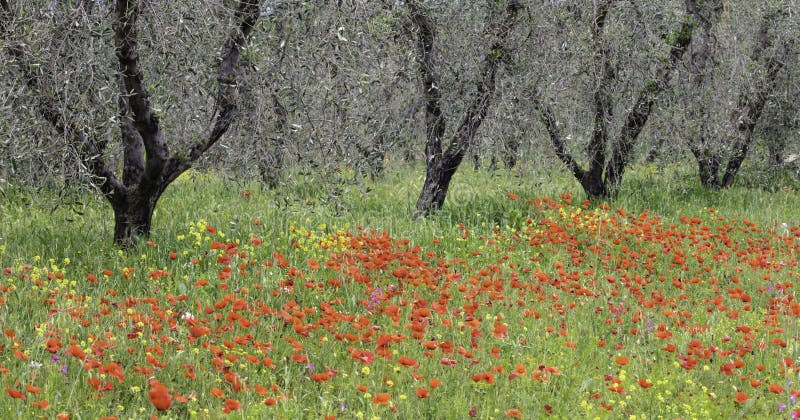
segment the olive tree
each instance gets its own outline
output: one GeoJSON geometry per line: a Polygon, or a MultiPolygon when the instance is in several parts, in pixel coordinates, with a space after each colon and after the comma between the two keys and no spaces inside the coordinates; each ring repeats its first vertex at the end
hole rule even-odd
{"type": "MultiPolygon", "coordinates": [[[[114,242],[123,247],[131,245],[140,237],[149,236],[154,208],[165,189],[225,135],[237,114],[238,91],[237,80],[241,71],[242,54],[262,12],[257,0],[239,0],[233,13],[228,15],[224,9],[210,11],[211,16],[217,23],[231,20],[231,30],[218,37],[222,42],[221,53],[216,58],[216,85],[209,114],[204,118],[196,111],[203,106],[197,103],[182,104],[189,111],[184,124],[178,124],[183,132],[169,132],[162,122],[173,114],[180,98],[173,97],[156,105],[151,97],[152,91],[160,90],[158,84],[148,83],[145,68],[155,64],[144,59],[145,53],[152,53],[158,37],[178,37],[181,29],[202,40],[212,36],[195,26],[204,19],[195,19],[193,8],[183,10],[176,16],[150,9],[161,5],[141,0],[117,0],[111,5],[92,1],[79,2],[78,7],[88,18],[64,37],[82,37],[94,43],[110,42],[113,48],[91,50],[86,44],[66,49],[61,55],[54,44],[37,44],[38,39],[25,39],[54,28],[34,28],[39,25],[57,22],[47,16],[47,7],[59,7],[40,2],[0,0],[0,29],[7,57],[15,63],[20,80],[31,97],[36,113],[51,125],[53,131],[76,151],[79,161],[95,179],[99,189],[114,211],[114,242]],[[87,51],[96,51],[97,55],[85,60],[69,55],[81,48],[87,51]],[[111,159],[109,143],[121,143],[120,162],[111,159]],[[68,83],[76,79],[84,85],[77,94],[68,83]],[[202,126],[194,134],[186,131],[190,122],[202,126]],[[115,115],[106,115],[115,95],[115,115]],[[116,134],[107,129],[110,120],[117,126],[116,134]],[[98,120],[107,122],[101,127],[92,126],[98,120]],[[163,23],[165,18],[174,18],[180,21],[163,23]],[[110,22],[106,22],[105,15],[111,16],[110,22]]],[[[155,66],[165,71],[181,64],[175,57],[199,63],[197,56],[168,56],[176,46],[167,42],[162,51],[168,54],[155,66]]],[[[197,73],[191,64],[182,71],[160,75],[161,84],[195,79],[197,73]]],[[[196,43],[193,53],[202,53],[205,43],[196,43]]],[[[198,90],[205,91],[210,86],[197,83],[198,90]]],[[[197,99],[196,93],[186,94],[185,99],[197,99]]]]}
{"type": "MultiPolygon", "coordinates": [[[[626,167],[632,160],[635,145],[654,109],[654,105],[669,88],[672,76],[691,40],[695,24],[690,13],[685,12],[672,28],[663,23],[654,26],[659,33],[647,35],[645,14],[635,6],[613,0],[596,1],[590,13],[588,33],[572,29],[572,36],[584,37],[586,47],[574,55],[588,61],[586,69],[581,76],[590,93],[588,104],[591,118],[584,123],[591,127],[586,152],[588,165],[582,165],[569,149],[570,134],[564,135],[566,121],[559,113],[558,108],[564,108],[553,76],[554,68],[539,68],[535,70],[551,76],[539,77],[541,86],[533,86],[531,90],[533,108],[547,132],[556,155],[580,183],[589,197],[610,197],[618,190],[626,167]],[[636,57],[635,48],[644,49],[640,42],[652,43],[651,49],[657,53],[654,57],[636,57]],[[629,54],[638,60],[626,63],[621,54],[629,54]],[[612,20],[615,11],[620,16],[612,20]],[[617,129],[616,137],[611,131],[617,129]]],[[[572,26],[585,20],[583,11],[577,6],[569,7],[565,16],[559,18],[558,25],[565,25],[564,21],[575,21],[572,26]]],[[[565,40],[551,55],[560,60],[570,47],[565,40]]],[[[692,4],[693,0],[686,0],[687,8],[692,4]]],[[[660,15],[669,15],[668,11],[660,11],[660,15]]],[[[556,75],[556,80],[564,76],[556,75]]]]}
{"type": "MultiPolygon", "coordinates": [[[[797,13],[789,3],[779,2],[761,7],[723,7],[719,1],[705,1],[693,9],[692,13],[701,24],[702,36],[696,37],[684,80],[681,107],[686,110],[683,127],[687,144],[697,163],[701,184],[710,188],[725,188],[731,185],[754,143],[759,124],[769,124],[760,130],[762,134],[773,137],[786,136],[791,127],[792,115],[780,116],[776,99],[791,88],[783,74],[787,64],[797,60],[790,58],[797,53],[793,46],[797,41],[797,13]]],[[[779,142],[773,140],[772,147],[779,142]]]]}

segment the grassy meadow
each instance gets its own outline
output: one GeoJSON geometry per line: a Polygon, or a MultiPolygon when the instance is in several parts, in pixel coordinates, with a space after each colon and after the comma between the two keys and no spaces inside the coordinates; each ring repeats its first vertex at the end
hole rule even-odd
{"type": "Polygon", "coordinates": [[[800,413],[799,303],[796,298],[800,241],[798,184],[788,179],[742,178],[739,186],[717,193],[700,188],[693,167],[635,167],[627,175],[621,195],[611,203],[586,202],[577,183],[564,172],[531,173],[462,169],[454,179],[445,208],[433,218],[410,221],[424,171],[397,167],[378,182],[324,183],[307,175],[293,178],[278,192],[193,171],[170,186],[156,209],[151,240],[126,253],[113,248],[111,209],[96,195],[69,195],[57,205],[54,194],[5,188],[0,193],[0,410],[2,418],[323,418],[629,418],[791,418],[800,413]]]}

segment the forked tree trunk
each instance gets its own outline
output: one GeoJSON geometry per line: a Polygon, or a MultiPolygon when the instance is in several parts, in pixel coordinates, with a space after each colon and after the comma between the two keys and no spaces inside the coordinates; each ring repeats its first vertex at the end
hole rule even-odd
{"type": "Polygon", "coordinates": [[[442,140],[445,130],[445,120],[442,112],[440,84],[432,56],[434,44],[435,30],[433,23],[420,5],[413,1],[406,2],[411,12],[411,18],[417,32],[418,62],[426,103],[426,176],[413,217],[426,216],[440,209],[443,205],[453,176],[461,163],[473,140],[478,129],[485,118],[496,86],[496,77],[499,66],[507,53],[506,41],[517,19],[518,12],[523,8],[518,0],[509,0],[505,10],[505,15],[499,23],[488,22],[488,32],[492,38],[492,44],[482,63],[481,72],[476,91],[463,119],[457,128],[447,149],[443,149],[442,140]]]}
{"type": "Polygon", "coordinates": [[[258,0],[240,0],[235,15],[237,26],[229,35],[223,47],[218,73],[217,107],[207,138],[194,144],[183,154],[174,154],[170,151],[158,118],[152,111],[139,62],[137,23],[143,3],[137,0],[117,0],[116,20],[114,28],[116,50],[120,71],[120,127],[124,148],[123,183],[110,194],[106,194],[115,213],[114,241],[121,247],[128,247],[136,243],[139,238],[149,237],[153,213],[157,203],[166,188],[227,132],[236,113],[238,96],[236,79],[239,72],[241,53],[259,17],[260,7],[258,0]]]}
{"type": "MultiPolygon", "coordinates": [[[[735,123],[736,129],[734,134],[735,138],[733,142],[733,153],[730,157],[720,183],[720,188],[726,188],[731,186],[748,153],[750,147],[753,141],[755,128],[763,112],[768,96],[774,89],[777,76],[784,65],[784,61],[775,56],[771,56],[766,59],[764,75],[756,86],[743,97],[740,96],[738,117],[735,123]]],[[[767,37],[766,31],[758,36],[767,37]]],[[[766,46],[772,41],[768,40],[762,45],[766,46]]]]}
{"type": "MultiPolygon", "coordinates": [[[[763,75],[754,75],[754,84],[743,88],[739,95],[736,110],[732,113],[733,139],[723,139],[730,152],[722,174],[723,161],[724,157],[721,151],[712,150],[703,137],[688,144],[698,163],[700,182],[707,187],[717,189],[730,187],[743,163],[753,142],[755,127],[761,117],[769,95],[774,88],[778,74],[785,63],[774,54],[764,57],[764,53],[771,47],[773,39],[769,31],[780,12],[765,14],[757,33],[754,47],[750,58],[753,63],[763,63],[764,68],[763,75]]],[[[694,58],[696,67],[705,64],[707,57],[699,56],[694,58]]],[[[695,82],[694,86],[699,88],[702,83],[695,82]]],[[[707,31],[711,29],[709,24],[707,31]]]]}
{"type": "Polygon", "coordinates": [[[547,130],[557,156],[567,167],[580,183],[582,188],[589,197],[605,197],[609,195],[609,190],[603,177],[603,172],[606,162],[606,152],[608,140],[608,121],[611,115],[611,99],[608,90],[615,76],[607,49],[603,47],[602,35],[609,9],[614,0],[606,0],[596,4],[592,24],[591,32],[593,55],[598,77],[596,86],[592,96],[592,110],[594,122],[590,141],[587,148],[589,163],[588,169],[583,169],[567,150],[559,129],[559,124],[552,108],[544,100],[538,92],[534,92],[533,99],[534,109],[538,111],[540,119],[547,130]]]}
{"type": "MultiPolygon", "coordinates": [[[[693,24],[687,15],[680,27],[666,38],[671,52],[658,69],[654,79],[645,83],[641,89],[633,106],[625,115],[623,125],[616,142],[612,146],[608,145],[608,126],[611,113],[611,104],[607,88],[615,76],[605,50],[601,44],[601,35],[612,0],[598,4],[593,21],[592,38],[594,43],[595,57],[600,75],[593,99],[594,126],[588,147],[589,161],[589,168],[584,170],[569,153],[559,131],[557,121],[552,109],[535,90],[533,97],[534,109],[538,111],[540,119],[547,130],[556,154],[580,183],[587,196],[594,198],[606,198],[615,195],[621,183],[625,168],[629,164],[636,140],[644,128],[651,114],[654,103],[658,96],[669,84],[672,73],[679,63],[691,40],[693,24]],[[606,156],[610,149],[610,157],[606,156]]],[[[691,3],[695,0],[687,0],[687,4],[691,3]]]]}
{"type": "MultiPolygon", "coordinates": [[[[700,4],[696,3],[687,3],[689,12],[698,23],[701,30],[694,40],[688,66],[690,77],[691,88],[699,93],[703,89],[708,71],[708,64],[714,62],[713,57],[714,52],[711,47],[712,37],[711,30],[722,11],[722,3],[716,0],[700,4]]],[[[702,185],[709,188],[715,188],[719,186],[718,172],[722,162],[720,154],[711,150],[708,145],[707,111],[702,103],[687,104],[687,115],[692,123],[697,125],[697,132],[689,135],[687,142],[692,153],[698,165],[698,172],[702,185]]]]}

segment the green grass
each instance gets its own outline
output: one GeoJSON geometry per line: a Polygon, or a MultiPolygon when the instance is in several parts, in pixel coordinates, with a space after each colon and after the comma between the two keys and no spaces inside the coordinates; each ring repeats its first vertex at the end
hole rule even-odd
{"type": "Polygon", "coordinates": [[[256,184],[225,181],[213,174],[189,173],[169,188],[156,209],[151,240],[124,254],[113,247],[110,209],[98,196],[75,194],[59,206],[52,193],[4,189],[0,219],[0,323],[5,333],[0,339],[0,412],[4,417],[35,418],[69,412],[75,418],[220,417],[231,400],[242,405],[229,415],[246,418],[376,418],[466,418],[503,418],[518,411],[525,416],[662,418],[789,417],[794,404],[800,307],[796,302],[798,185],[790,178],[745,177],[739,186],[723,191],[703,190],[689,166],[650,167],[631,168],[618,198],[610,203],[588,203],[574,180],[561,171],[529,174],[462,170],[455,176],[445,208],[433,218],[410,220],[423,174],[421,168],[394,168],[378,183],[353,180],[353,173],[342,170],[337,184],[295,174],[280,191],[268,191],[256,184]],[[158,411],[148,398],[152,378],[165,385],[173,399],[170,410],[158,411]],[[352,357],[357,350],[371,354],[369,364],[352,357]],[[388,393],[390,404],[375,404],[373,397],[388,393]],[[69,354],[78,347],[88,355],[83,361],[69,354]],[[417,366],[401,366],[400,357],[412,359],[417,366]],[[125,377],[113,375],[117,364],[125,377]],[[16,390],[27,398],[11,398],[16,390]]]}

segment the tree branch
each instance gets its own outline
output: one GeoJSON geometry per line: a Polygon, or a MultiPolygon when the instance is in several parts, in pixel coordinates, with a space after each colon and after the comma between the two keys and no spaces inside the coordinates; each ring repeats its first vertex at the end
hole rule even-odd
{"type": "Polygon", "coordinates": [[[569,169],[576,179],[581,180],[586,176],[585,172],[567,150],[560,133],[558,126],[557,120],[550,106],[541,99],[539,92],[534,91],[532,99],[535,110],[539,112],[541,122],[543,123],[548,133],[554,148],[556,155],[565,165],[569,169]]]}
{"type": "MultiPolygon", "coordinates": [[[[140,136],[126,135],[125,116],[121,116],[123,142],[134,142],[139,141],[143,143],[146,155],[144,174],[149,180],[153,180],[160,176],[165,162],[169,156],[169,151],[162,131],[159,126],[159,119],[152,111],[149,99],[149,95],[143,81],[143,74],[139,65],[139,58],[137,50],[137,21],[142,7],[141,0],[116,0],[116,20],[114,24],[114,34],[116,53],[119,64],[119,70],[122,80],[120,94],[131,114],[133,125],[138,132],[140,136]]],[[[137,145],[126,145],[127,149],[136,149],[137,145]]]]}
{"type": "Polygon", "coordinates": [[[239,68],[241,52],[246,46],[248,38],[254,27],[260,15],[260,6],[258,0],[240,0],[235,16],[238,26],[230,35],[223,47],[222,54],[217,81],[219,85],[216,100],[216,108],[210,132],[207,138],[191,147],[186,154],[187,165],[196,160],[225,134],[232,123],[237,107],[237,84],[236,79],[239,68]]]}
{"type": "Polygon", "coordinates": [[[658,95],[667,88],[674,70],[680,62],[692,39],[693,24],[691,16],[687,13],[679,29],[673,32],[668,38],[670,49],[666,62],[658,70],[654,81],[647,82],[640,92],[634,105],[627,113],[618,141],[613,149],[611,159],[606,169],[605,178],[610,188],[616,190],[621,182],[624,169],[631,159],[634,143],[643,129],[651,113],[653,104],[658,95]]]}
{"type": "MultiPolygon", "coordinates": [[[[766,104],[769,95],[773,90],[777,76],[785,64],[775,53],[766,58],[764,65],[764,76],[756,79],[755,85],[739,94],[737,111],[734,115],[734,124],[737,132],[735,141],[732,146],[733,154],[729,159],[723,176],[721,180],[721,187],[725,188],[732,184],[735,176],[745,159],[753,139],[753,132],[766,104]]],[[[772,46],[773,40],[769,33],[770,26],[780,12],[773,12],[764,16],[756,37],[756,42],[750,58],[752,62],[757,63],[762,60],[763,53],[772,46]]]]}
{"type": "MultiPolygon", "coordinates": [[[[596,6],[591,32],[595,63],[600,69],[593,97],[594,124],[591,138],[587,149],[589,161],[589,169],[584,175],[593,180],[600,181],[605,164],[605,156],[608,139],[608,119],[611,114],[611,100],[608,89],[615,76],[607,51],[603,46],[602,35],[609,9],[614,0],[605,0],[596,6]]],[[[606,191],[597,191],[597,195],[604,195],[606,191]]],[[[585,179],[580,181],[584,183],[585,179]]]]}
{"type": "Polygon", "coordinates": [[[411,20],[417,31],[417,57],[418,67],[423,87],[423,91],[426,107],[426,162],[430,162],[436,159],[440,159],[442,155],[442,140],[446,127],[446,122],[441,107],[442,92],[440,88],[441,84],[433,62],[433,49],[435,37],[435,29],[433,23],[417,1],[410,0],[406,2],[411,14],[411,20]]]}
{"type": "Polygon", "coordinates": [[[483,61],[482,66],[481,76],[477,84],[477,90],[470,105],[467,110],[465,115],[454,135],[453,141],[446,151],[446,161],[452,165],[459,165],[468,149],[478,129],[486,116],[490,102],[496,87],[496,76],[500,63],[507,57],[508,53],[505,43],[517,20],[518,12],[523,8],[519,0],[510,0],[507,5],[503,19],[498,25],[489,25],[493,41],[490,49],[483,61]]]}

